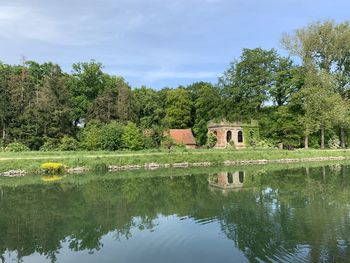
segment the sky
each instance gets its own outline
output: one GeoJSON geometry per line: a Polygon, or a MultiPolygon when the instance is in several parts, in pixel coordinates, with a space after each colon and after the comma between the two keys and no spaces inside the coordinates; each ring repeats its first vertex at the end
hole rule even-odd
{"type": "Polygon", "coordinates": [[[282,54],[287,55],[279,42],[283,33],[292,33],[296,29],[318,20],[332,19],[338,22],[349,20],[350,1],[342,0],[132,0],[0,0],[0,61],[9,64],[20,64],[23,56],[28,60],[33,60],[41,63],[49,61],[59,64],[67,72],[71,72],[71,64],[79,62],[88,62],[92,59],[103,64],[105,72],[114,75],[123,76],[132,87],[146,86],[157,89],[189,84],[198,81],[217,82],[217,78],[228,68],[231,61],[239,59],[242,49],[259,47],[267,49],[275,48],[282,54]]]}

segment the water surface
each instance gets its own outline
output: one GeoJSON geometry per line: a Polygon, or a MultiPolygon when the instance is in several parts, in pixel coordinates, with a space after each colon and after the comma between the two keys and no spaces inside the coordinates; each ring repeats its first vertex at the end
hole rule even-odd
{"type": "Polygon", "coordinates": [[[0,186],[0,259],[4,262],[125,262],[129,263],[138,262],[203,262],[348,262],[350,255],[350,166],[332,164],[323,167],[288,169],[249,168],[249,170],[233,168],[207,172],[186,171],[173,173],[170,169],[160,176],[142,176],[142,172],[130,173],[126,176],[112,175],[95,180],[60,181],[55,183],[43,183],[18,186],[0,186]]]}

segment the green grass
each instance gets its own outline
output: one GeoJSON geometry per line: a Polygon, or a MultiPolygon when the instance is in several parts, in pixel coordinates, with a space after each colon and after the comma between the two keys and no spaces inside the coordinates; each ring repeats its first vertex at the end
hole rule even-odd
{"type": "Polygon", "coordinates": [[[96,167],[101,167],[101,164],[110,165],[133,165],[135,164],[142,165],[153,162],[161,164],[167,163],[169,164],[183,162],[195,163],[196,162],[210,162],[214,165],[220,165],[227,160],[235,161],[242,160],[258,160],[263,159],[270,160],[292,158],[298,159],[316,157],[337,157],[342,156],[350,159],[350,150],[305,150],[301,149],[292,151],[272,149],[256,150],[249,149],[245,150],[209,149],[188,150],[182,149],[177,149],[170,153],[164,150],[149,150],[134,152],[129,151],[109,152],[28,152],[14,153],[0,152],[0,172],[16,169],[23,169],[30,173],[34,173],[40,171],[40,165],[45,162],[60,162],[69,167],[74,167],[83,166],[92,169],[96,167]]]}
{"type": "Polygon", "coordinates": [[[46,182],[42,180],[42,176],[34,175],[30,175],[22,177],[6,178],[8,177],[0,177],[0,187],[18,187],[28,185],[45,184],[43,185],[58,184],[64,184],[83,185],[95,181],[102,180],[106,181],[107,180],[145,178],[168,177],[188,176],[195,175],[205,175],[216,174],[222,172],[229,172],[244,171],[248,174],[252,174],[256,175],[267,174],[277,170],[283,170],[287,175],[289,170],[311,168],[316,168],[324,166],[343,165],[350,165],[350,160],[344,161],[329,161],[305,163],[293,163],[279,164],[273,163],[262,165],[262,164],[251,166],[253,165],[239,165],[228,167],[221,166],[209,167],[195,167],[180,169],[168,169],[146,170],[125,171],[98,173],[94,172],[90,172],[83,174],[71,174],[64,176],[61,180],[53,182],[46,182]]]}

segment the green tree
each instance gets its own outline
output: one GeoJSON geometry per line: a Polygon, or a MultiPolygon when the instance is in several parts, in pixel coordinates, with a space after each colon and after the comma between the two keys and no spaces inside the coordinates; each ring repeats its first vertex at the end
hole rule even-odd
{"type": "MultiPolygon", "coordinates": [[[[350,73],[350,53],[347,51],[350,47],[350,26],[348,22],[336,24],[334,21],[326,20],[327,21],[313,23],[305,27],[298,29],[292,34],[286,35],[282,38],[282,42],[287,50],[292,54],[300,57],[306,70],[310,75],[314,71],[316,71],[318,76],[326,74],[330,75],[333,81],[332,87],[341,97],[344,101],[343,102],[337,101],[338,105],[345,105],[348,98],[349,90],[348,84],[350,73]]],[[[344,121],[339,124],[341,139],[341,143],[342,147],[345,147],[345,141],[344,128],[350,124],[344,121]]],[[[324,137],[324,129],[321,128],[321,137],[324,137]]],[[[323,139],[321,138],[321,146],[324,146],[323,139]]],[[[325,113],[320,113],[326,116],[330,114],[325,113]]],[[[312,97],[312,91],[308,92],[312,97]]],[[[348,118],[343,119],[348,121],[348,118]]]]}
{"type": "Polygon", "coordinates": [[[129,121],[125,128],[124,133],[122,136],[123,146],[128,149],[133,150],[138,150],[142,149],[143,145],[143,139],[141,131],[140,131],[134,123],[130,122],[129,121]]]}
{"type": "Polygon", "coordinates": [[[269,98],[269,92],[274,83],[274,73],[276,70],[276,65],[278,58],[277,52],[273,49],[269,50],[264,50],[260,48],[254,49],[244,49],[240,58],[240,61],[231,63],[230,68],[224,72],[223,76],[219,78],[219,85],[222,90],[225,103],[225,114],[228,119],[236,120],[239,119],[249,119],[259,113],[265,102],[267,102],[269,98]]]}
{"type": "Polygon", "coordinates": [[[202,82],[197,82],[188,86],[188,90],[190,91],[193,103],[193,127],[193,131],[198,145],[205,145],[207,142],[207,135],[208,131],[207,127],[210,120],[222,117],[222,106],[220,94],[218,89],[210,83],[202,82]]]}
{"type": "Polygon", "coordinates": [[[75,125],[78,125],[82,120],[86,118],[89,111],[91,111],[93,104],[93,102],[101,91],[104,89],[104,75],[102,71],[102,64],[95,62],[93,60],[87,63],[77,63],[73,64],[73,68],[69,84],[72,95],[72,100],[74,111],[74,115],[75,125]]]}
{"type": "Polygon", "coordinates": [[[276,67],[273,77],[273,84],[269,91],[270,96],[274,103],[278,106],[286,105],[290,100],[293,94],[297,92],[302,87],[304,78],[304,68],[293,65],[292,59],[283,57],[279,57],[277,60],[276,67]]]}
{"type": "Polygon", "coordinates": [[[171,128],[186,128],[191,127],[192,123],[192,112],[193,104],[191,99],[191,95],[189,91],[182,87],[167,91],[166,98],[166,104],[165,113],[166,113],[164,121],[166,127],[171,128]]]}
{"type": "Polygon", "coordinates": [[[140,89],[136,89],[133,91],[137,105],[138,112],[137,117],[139,123],[142,128],[151,128],[154,126],[160,126],[162,118],[164,118],[165,113],[163,108],[161,104],[160,97],[159,93],[153,89],[142,86],[140,89]]]}

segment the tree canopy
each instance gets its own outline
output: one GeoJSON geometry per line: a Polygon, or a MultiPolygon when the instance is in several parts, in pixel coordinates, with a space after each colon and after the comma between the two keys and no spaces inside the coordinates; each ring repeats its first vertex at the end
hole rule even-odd
{"type": "Polygon", "coordinates": [[[91,150],[139,149],[159,146],[165,130],[171,128],[191,128],[195,136],[198,146],[208,144],[207,125],[210,120],[221,120],[249,122],[254,119],[259,123],[261,138],[265,145],[276,146],[281,143],[289,147],[326,147],[329,139],[340,138],[340,147],[347,147],[350,124],[349,112],[350,84],[350,24],[346,22],[337,23],[329,20],[308,25],[282,37],[282,44],[291,56],[282,56],[276,49],[244,48],[240,57],[232,62],[215,83],[199,81],[185,86],[156,90],[149,87],[131,87],[123,77],[105,73],[102,64],[94,61],[74,63],[70,73],[63,72],[59,65],[49,62],[41,64],[34,61],[24,61],[19,65],[10,65],[0,62],[0,126],[1,138],[0,147],[18,141],[33,150],[53,148],[69,138],[76,140],[77,148],[91,150]],[[101,141],[106,135],[111,144],[101,141]]]}

